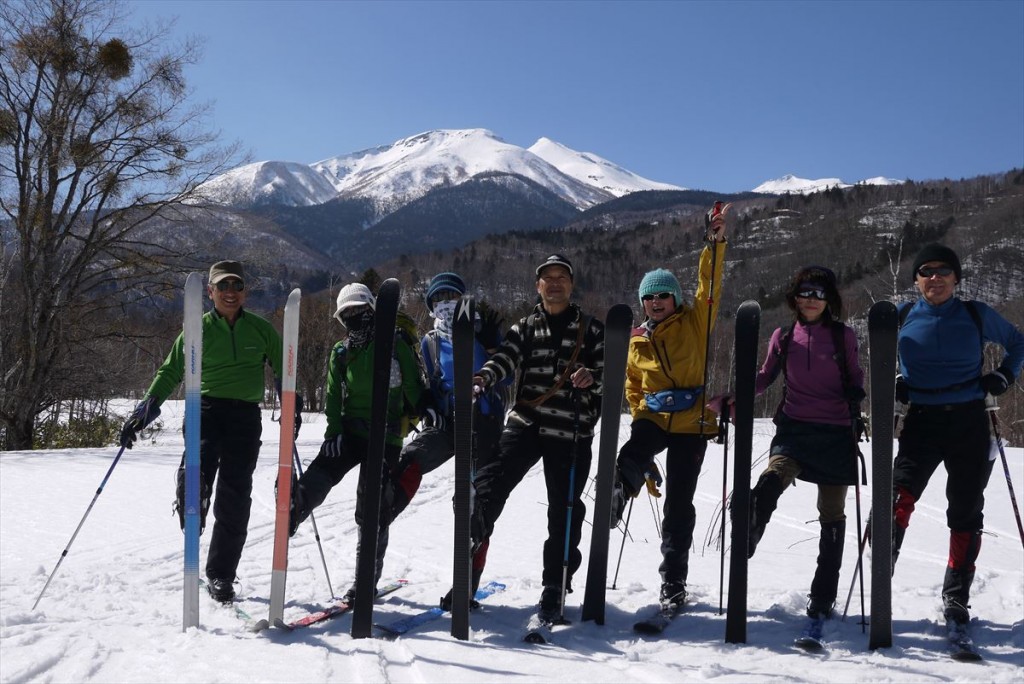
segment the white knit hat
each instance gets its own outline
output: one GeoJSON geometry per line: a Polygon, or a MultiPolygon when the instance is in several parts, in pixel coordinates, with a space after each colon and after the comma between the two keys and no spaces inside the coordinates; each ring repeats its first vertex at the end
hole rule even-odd
{"type": "Polygon", "coordinates": [[[368,287],[361,283],[352,283],[342,288],[337,298],[337,307],[333,317],[341,321],[343,311],[350,308],[367,305],[375,311],[375,299],[372,293],[368,287]]]}

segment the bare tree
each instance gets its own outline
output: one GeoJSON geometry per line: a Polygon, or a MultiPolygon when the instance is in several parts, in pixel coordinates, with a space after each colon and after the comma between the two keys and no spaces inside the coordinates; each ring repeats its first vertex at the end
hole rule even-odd
{"type": "Polygon", "coordinates": [[[182,71],[200,57],[195,42],[169,47],[169,25],[142,29],[125,26],[126,6],[109,0],[17,0],[0,4],[0,250],[0,372],[4,386],[0,398],[0,446],[7,449],[31,449],[37,417],[61,400],[61,386],[77,384],[66,373],[94,373],[100,370],[90,351],[97,339],[121,334],[113,325],[119,308],[153,293],[172,256],[142,227],[156,216],[170,220],[183,202],[197,202],[199,184],[230,167],[236,149],[217,147],[215,135],[202,129],[208,106],[191,104],[182,71]]]}

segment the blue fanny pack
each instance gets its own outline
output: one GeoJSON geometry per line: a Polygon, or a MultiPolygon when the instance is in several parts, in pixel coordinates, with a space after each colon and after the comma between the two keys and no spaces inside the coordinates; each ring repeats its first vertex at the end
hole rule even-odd
{"type": "Polygon", "coordinates": [[[670,413],[688,410],[694,406],[703,391],[702,387],[688,388],[665,390],[658,392],[645,394],[645,400],[648,410],[658,413],[670,413]]]}

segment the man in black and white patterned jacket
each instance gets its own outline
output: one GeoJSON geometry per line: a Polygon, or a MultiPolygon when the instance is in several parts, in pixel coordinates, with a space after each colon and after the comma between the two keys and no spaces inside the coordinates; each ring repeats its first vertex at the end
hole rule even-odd
{"type": "Polygon", "coordinates": [[[536,270],[536,286],[540,299],[534,311],[511,326],[501,346],[474,378],[475,391],[481,391],[518,372],[519,379],[517,395],[494,455],[478,465],[475,478],[473,583],[476,590],[484,565],[491,534],[511,492],[540,459],[543,463],[548,501],[547,534],[543,549],[541,613],[559,614],[563,592],[571,590],[571,578],[583,560],[579,548],[585,509],[581,496],[589,475],[594,427],[599,417],[604,359],[604,326],[598,319],[585,315],[571,299],[575,274],[570,260],[559,254],[549,256],[536,270]],[[567,531],[569,535],[567,572],[563,574],[567,531]],[[570,488],[572,492],[572,514],[566,515],[570,488]]]}

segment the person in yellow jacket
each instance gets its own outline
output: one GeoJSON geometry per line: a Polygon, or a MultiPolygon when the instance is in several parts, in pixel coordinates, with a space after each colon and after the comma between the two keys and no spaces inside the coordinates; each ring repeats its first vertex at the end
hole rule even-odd
{"type": "Polygon", "coordinates": [[[700,255],[698,288],[692,304],[683,304],[681,286],[673,273],[661,268],[646,273],[640,283],[639,296],[645,318],[632,332],[629,347],[625,392],[632,418],[630,437],[619,451],[611,523],[614,528],[621,520],[627,497],[635,497],[643,487],[648,473],[656,474],[655,455],[665,450],[665,500],[662,525],[661,603],[683,606],[690,550],[695,522],[693,499],[708,440],[717,434],[716,420],[705,407],[704,390],[706,338],[717,315],[725,251],[725,212],[709,216],[708,243],[700,255]]]}

